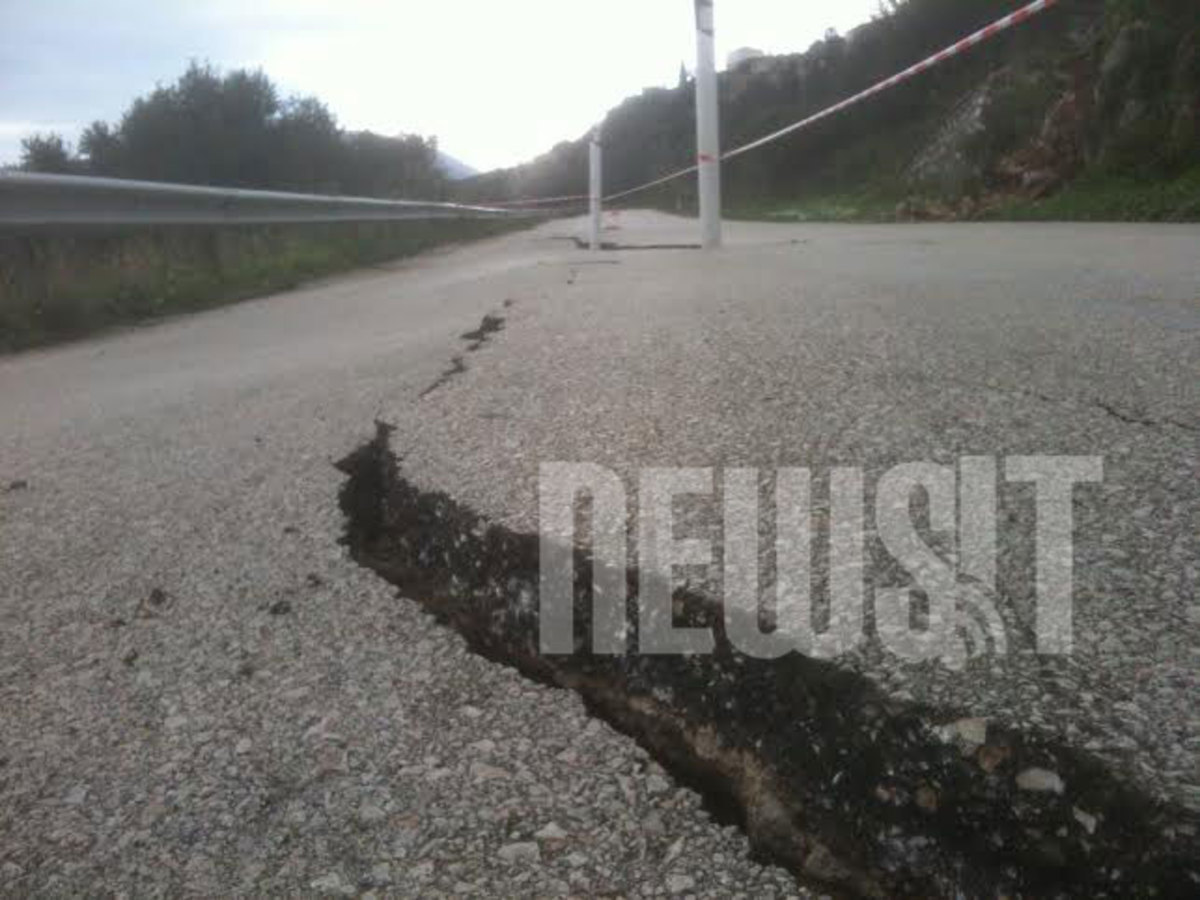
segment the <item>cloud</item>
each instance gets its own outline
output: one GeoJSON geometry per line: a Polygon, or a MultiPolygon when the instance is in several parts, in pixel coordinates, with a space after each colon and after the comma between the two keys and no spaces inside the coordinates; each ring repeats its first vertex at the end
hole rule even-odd
{"type": "MultiPolygon", "coordinates": [[[[681,60],[691,64],[694,54],[691,0],[609,0],[602,4],[549,0],[394,0],[210,0],[204,3],[171,3],[160,0],[110,0],[102,4],[80,0],[0,0],[4,48],[0,53],[0,123],[0,162],[15,159],[20,141],[7,130],[25,122],[65,131],[71,139],[94,118],[116,119],[132,99],[161,82],[173,81],[193,58],[226,67],[262,67],[288,93],[314,94],[327,102],[346,128],[436,135],[443,148],[479,169],[507,165],[536,156],[561,140],[579,137],[612,106],[646,86],[674,83],[681,60]]],[[[877,0],[717,0],[718,57],[743,44],[774,51],[804,49],[830,25],[845,29],[869,16],[877,0]]]]}
{"type": "Polygon", "coordinates": [[[19,153],[19,136],[11,131],[23,123],[33,126],[30,130],[59,130],[73,139],[86,124],[98,118],[116,119],[134,97],[178,76],[192,57],[234,60],[226,51],[231,44],[220,30],[198,29],[192,15],[169,4],[138,0],[110,2],[102,5],[78,0],[48,0],[42,3],[7,3],[3,13],[4,50],[0,56],[0,83],[5,86],[0,98],[0,162],[14,161],[19,153]]]}

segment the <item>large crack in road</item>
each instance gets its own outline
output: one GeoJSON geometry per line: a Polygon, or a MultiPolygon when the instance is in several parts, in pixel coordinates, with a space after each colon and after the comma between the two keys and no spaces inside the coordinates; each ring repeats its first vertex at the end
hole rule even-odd
{"type": "MultiPolygon", "coordinates": [[[[713,811],[743,826],[757,854],[791,869],[800,878],[852,896],[1193,896],[1200,887],[1200,823],[1192,812],[1142,796],[1091,756],[1041,734],[1016,732],[989,722],[974,742],[968,737],[977,727],[957,712],[895,702],[858,674],[796,654],[774,662],[747,658],[729,644],[718,609],[704,596],[680,590],[674,594],[679,622],[712,626],[718,648],[710,657],[596,656],[579,649],[573,655],[549,656],[538,653],[538,536],[499,528],[442,493],[421,491],[405,479],[390,446],[390,427],[379,423],[375,438],[338,464],[347,477],[339,498],[348,523],[345,540],[354,557],[464,636],[473,651],[541,682],[577,691],[592,712],[639,741],[680,780],[700,791],[713,811]]],[[[590,647],[592,561],[577,549],[574,599],[577,647],[590,647]]],[[[626,572],[634,647],[638,575],[626,572]]]]}

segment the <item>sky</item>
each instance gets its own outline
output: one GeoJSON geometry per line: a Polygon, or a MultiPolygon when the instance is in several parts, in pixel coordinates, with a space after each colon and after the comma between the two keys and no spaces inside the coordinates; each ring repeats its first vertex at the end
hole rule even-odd
{"type": "MultiPolygon", "coordinates": [[[[255,0],[0,0],[0,164],[18,161],[21,136],[54,129],[72,140],[93,119],[116,121],[132,99],[178,77],[192,58],[223,68],[261,67],[285,94],[313,94],[327,103],[345,129],[436,135],[442,150],[483,171],[529,160],[561,141],[579,137],[621,100],[651,86],[674,85],[682,62],[691,68],[695,52],[692,0],[255,0]]],[[[872,17],[879,0],[715,0],[718,60],[744,45],[775,53],[805,50],[830,27],[845,32],[872,17]]]]}

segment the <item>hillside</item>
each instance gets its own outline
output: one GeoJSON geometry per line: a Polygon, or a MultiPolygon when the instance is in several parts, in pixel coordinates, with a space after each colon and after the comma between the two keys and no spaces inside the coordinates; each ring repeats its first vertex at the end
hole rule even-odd
{"type": "MultiPolygon", "coordinates": [[[[919,77],[809,129],[728,162],[723,169],[725,205],[734,214],[799,218],[881,218],[1030,217],[1132,219],[1196,219],[1200,215],[1200,5],[1193,0],[1065,0],[1049,12],[919,77]]],[[[751,60],[720,76],[723,147],[731,148],[810,115],[912,64],[1013,10],[1025,0],[896,0],[879,17],[843,37],[831,34],[804,53],[751,60]]],[[[606,191],[619,191],[689,164],[694,148],[693,85],[683,84],[673,89],[649,89],[612,110],[605,119],[606,191]]],[[[472,200],[580,193],[586,181],[586,137],[580,137],[523,166],[461,182],[458,193],[472,200]]],[[[684,178],[626,201],[686,211],[694,206],[694,179],[684,178]]]]}

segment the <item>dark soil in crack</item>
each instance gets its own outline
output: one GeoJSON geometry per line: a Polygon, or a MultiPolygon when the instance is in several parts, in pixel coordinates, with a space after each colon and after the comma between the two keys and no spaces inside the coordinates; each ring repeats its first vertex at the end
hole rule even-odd
{"type": "MultiPolygon", "coordinates": [[[[421,492],[405,480],[390,449],[390,428],[380,424],[376,437],[338,465],[347,476],[339,497],[347,519],[346,541],[355,559],[378,573],[464,636],[472,650],[542,682],[579,692],[592,713],[637,739],[679,779],[701,791],[712,808],[740,823],[760,857],[788,867],[802,879],[848,896],[959,897],[1083,896],[1088,897],[1192,897],[1200,887],[1200,845],[1195,814],[1145,798],[1127,787],[1093,757],[1039,735],[988,727],[987,742],[972,752],[938,737],[931,724],[959,718],[951,713],[891,701],[860,675],[796,654],[774,662],[746,658],[728,643],[719,614],[708,599],[685,592],[674,594],[678,622],[713,626],[718,647],[711,657],[602,656],[589,653],[592,561],[575,550],[575,654],[552,657],[538,652],[539,538],[494,526],[442,493],[421,492]],[[1054,791],[1021,790],[1015,776],[1033,768],[1053,771],[1062,780],[1054,791]]],[[[637,572],[626,571],[635,648],[637,572]]]]}
{"type": "MultiPolygon", "coordinates": [[[[459,339],[469,342],[465,352],[471,353],[476,352],[488,342],[493,334],[503,330],[505,321],[504,317],[490,313],[485,315],[477,328],[461,335],[459,339]]],[[[446,384],[455,377],[467,371],[463,355],[455,355],[451,360],[449,367],[439,374],[437,378],[422,391],[419,397],[423,399],[446,384]]],[[[505,308],[511,307],[514,303],[511,299],[503,301],[505,308]]]]}
{"type": "MultiPolygon", "coordinates": [[[[611,242],[602,242],[599,250],[606,251],[662,250],[702,250],[701,244],[648,244],[628,245],[611,242]]],[[[590,250],[590,243],[578,237],[572,237],[567,240],[573,240],[578,249],[590,250]]]]}
{"type": "Polygon", "coordinates": [[[442,387],[457,375],[465,373],[467,370],[462,355],[452,357],[450,366],[446,369],[430,384],[419,395],[422,399],[442,387]]]}
{"type": "Polygon", "coordinates": [[[505,321],[503,317],[487,313],[483,318],[479,326],[475,329],[462,334],[460,339],[471,342],[468,351],[474,351],[488,341],[491,335],[503,330],[505,321]]]}

